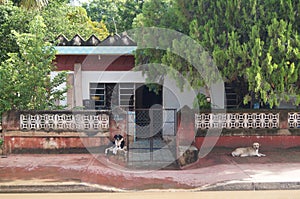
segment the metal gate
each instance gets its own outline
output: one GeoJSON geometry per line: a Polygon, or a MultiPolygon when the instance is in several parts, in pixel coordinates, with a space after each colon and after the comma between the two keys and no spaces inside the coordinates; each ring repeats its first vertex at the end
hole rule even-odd
{"type": "Polygon", "coordinates": [[[128,120],[127,118],[128,126],[128,140],[128,156],[127,158],[129,167],[140,168],[144,168],[159,169],[167,166],[171,164],[175,161],[177,156],[176,143],[177,120],[176,113],[176,109],[135,109],[137,110],[128,113],[128,120]]]}

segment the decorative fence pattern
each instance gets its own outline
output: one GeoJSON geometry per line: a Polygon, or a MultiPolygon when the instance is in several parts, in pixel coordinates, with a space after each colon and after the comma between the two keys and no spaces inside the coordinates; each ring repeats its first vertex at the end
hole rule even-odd
{"type": "Polygon", "coordinates": [[[300,128],[300,112],[292,112],[288,113],[288,124],[289,128],[300,128]]]}
{"type": "Polygon", "coordinates": [[[107,131],[109,128],[109,114],[99,114],[95,115],[87,114],[53,114],[20,114],[20,129],[23,130],[66,130],[75,131],[79,130],[90,131],[107,131]]]}
{"type": "MultiPolygon", "coordinates": [[[[20,114],[20,130],[62,130],[66,130],[75,131],[79,130],[90,131],[109,131],[109,113],[43,113],[39,114],[33,113],[20,114]]],[[[223,128],[229,129],[248,128],[279,128],[279,113],[202,113],[200,114],[195,114],[195,128],[198,129],[223,128]]],[[[176,128],[175,125],[176,123],[174,117],[175,112],[165,112],[159,117],[163,117],[164,125],[160,125],[158,126],[163,127],[165,134],[173,134],[176,128]]],[[[300,128],[300,112],[288,112],[288,128],[300,128]]],[[[135,124],[137,118],[136,114],[129,114],[129,124],[130,133],[134,134],[136,133],[135,124]]]]}
{"type": "MultiPolygon", "coordinates": [[[[279,113],[203,113],[201,114],[195,114],[195,128],[200,129],[223,128],[231,129],[236,128],[234,129],[241,128],[279,128],[279,113]]],[[[300,118],[299,120],[299,125],[300,123],[300,118]]]]}

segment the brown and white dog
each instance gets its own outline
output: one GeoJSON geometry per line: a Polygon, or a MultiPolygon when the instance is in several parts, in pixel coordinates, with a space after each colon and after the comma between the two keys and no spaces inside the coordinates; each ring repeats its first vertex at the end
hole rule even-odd
{"type": "Polygon", "coordinates": [[[126,156],[126,148],[124,138],[122,135],[119,134],[114,136],[114,145],[110,147],[105,149],[105,155],[108,155],[109,152],[112,152],[115,156],[118,152],[119,151],[123,151],[126,156]]]}
{"type": "Polygon", "coordinates": [[[234,157],[244,157],[255,156],[259,157],[266,156],[265,154],[259,153],[259,150],[260,144],[256,142],[254,142],[252,146],[253,147],[249,147],[239,148],[236,149],[230,154],[234,157]]]}

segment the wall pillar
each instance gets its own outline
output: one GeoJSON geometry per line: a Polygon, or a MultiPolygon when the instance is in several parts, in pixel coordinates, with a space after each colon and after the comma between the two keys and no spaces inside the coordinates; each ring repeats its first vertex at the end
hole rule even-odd
{"type": "Polygon", "coordinates": [[[83,102],[82,89],[82,70],[81,65],[80,63],[76,63],[74,66],[74,88],[73,88],[75,96],[75,106],[83,106],[83,102]]]}
{"type": "Polygon", "coordinates": [[[74,93],[74,86],[75,88],[74,81],[74,73],[69,73],[67,76],[67,89],[68,87],[67,94],[67,103],[68,109],[70,109],[74,108],[75,104],[74,93]]]}

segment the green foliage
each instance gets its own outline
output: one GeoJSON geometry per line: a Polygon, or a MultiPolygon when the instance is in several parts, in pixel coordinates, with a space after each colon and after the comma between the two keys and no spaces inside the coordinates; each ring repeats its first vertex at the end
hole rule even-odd
{"type": "Polygon", "coordinates": [[[26,9],[35,9],[39,10],[46,6],[48,4],[48,0],[20,0],[20,3],[19,4],[26,9]]]}
{"type": "Polygon", "coordinates": [[[175,10],[173,9],[172,4],[169,0],[152,0],[150,1],[145,1],[143,4],[141,13],[137,15],[133,22],[133,28],[144,27],[159,27],[173,29],[178,30],[176,21],[177,17],[174,15],[175,10]]]}
{"type": "Polygon", "coordinates": [[[11,4],[5,4],[1,5],[0,3],[0,40],[4,42],[1,43],[0,52],[0,63],[8,58],[8,54],[7,53],[13,52],[17,52],[18,51],[18,47],[15,41],[15,36],[10,32],[13,30],[17,30],[21,32],[25,32],[28,31],[29,27],[28,26],[29,20],[32,16],[32,14],[16,7],[11,4]]]}
{"type": "MultiPolygon", "coordinates": [[[[240,92],[241,98],[244,98],[244,103],[258,101],[263,105],[267,104],[271,107],[277,106],[282,101],[288,101],[294,99],[295,104],[299,104],[300,94],[299,88],[300,84],[299,77],[299,71],[300,67],[299,58],[299,46],[300,42],[299,38],[300,16],[297,14],[300,7],[300,1],[285,0],[276,1],[272,0],[260,1],[256,0],[246,1],[235,0],[231,1],[215,0],[217,1],[203,0],[194,1],[176,0],[171,1],[163,0],[151,0],[144,3],[142,14],[137,16],[135,23],[138,27],[151,26],[163,27],[178,30],[183,33],[187,34],[198,42],[207,51],[222,74],[225,81],[230,82],[234,82],[238,81],[245,86],[240,88],[240,92]],[[159,8],[157,12],[152,11],[159,8]],[[168,19],[172,16],[172,21],[168,19]]],[[[154,53],[152,49],[141,53],[147,57],[142,59],[137,53],[138,64],[144,64],[148,62],[163,63],[179,71],[182,76],[191,82],[192,86],[196,89],[203,86],[205,77],[197,72],[193,71],[190,60],[184,60],[177,56],[171,53],[173,48],[179,48],[174,44],[172,44],[170,51],[154,53]]],[[[182,77],[175,76],[179,85],[182,84],[182,77]]],[[[205,65],[204,59],[199,59],[199,64],[205,65]]],[[[191,60],[198,57],[191,53],[191,60]]],[[[148,77],[150,71],[146,72],[148,77]]]]}
{"type": "Polygon", "coordinates": [[[193,103],[194,108],[202,110],[200,109],[205,109],[203,110],[211,108],[211,105],[207,98],[204,94],[200,93],[196,96],[196,99],[194,101],[194,105],[193,103]]]}
{"type": "Polygon", "coordinates": [[[56,100],[60,99],[64,91],[60,91],[53,89],[57,86],[66,81],[65,76],[63,73],[53,80],[51,82],[49,74],[54,68],[52,61],[55,57],[55,50],[49,42],[45,42],[44,40],[46,32],[46,27],[41,16],[36,16],[29,24],[29,33],[20,33],[13,31],[16,39],[19,51],[15,53],[9,53],[9,58],[0,65],[0,94],[1,98],[0,107],[0,114],[5,111],[14,109],[17,110],[44,110],[53,108],[56,100]]]}
{"type": "MultiPolygon", "coordinates": [[[[153,49],[148,49],[137,50],[135,56],[136,65],[135,70],[143,70],[144,74],[146,74],[146,82],[160,82],[164,81],[164,77],[167,73],[172,77],[177,80],[177,86],[183,90],[184,85],[183,83],[184,81],[183,76],[178,76],[178,73],[175,71],[182,72],[182,68],[188,63],[186,61],[172,53],[171,48],[167,51],[162,50],[158,49],[153,49]],[[148,63],[160,63],[164,65],[170,66],[173,70],[169,70],[165,67],[163,67],[159,64],[154,64],[152,65],[148,63]]],[[[154,0],[150,1],[145,1],[142,8],[142,13],[138,14],[133,23],[133,28],[146,27],[155,27],[176,29],[177,27],[175,12],[170,1],[168,0],[154,0]]],[[[150,40],[153,36],[150,36],[145,31],[142,36],[145,37],[138,40],[153,44],[153,46],[162,46],[169,47],[173,46],[171,41],[170,43],[169,34],[163,35],[165,33],[157,33],[155,34],[160,35],[160,39],[150,40]]],[[[175,50],[182,49],[187,49],[177,42],[174,46],[175,50]]],[[[150,89],[155,90],[155,87],[150,89]]]]}
{"type": "Polygon", "coordinates": [[[93,21],[104,22],[107,28],[110,33],[120,33],[124,31],[128,30],[132,28],[132,23],[137,14],[141,13],[141,8],[144,1],[142,0],[93,0],[87,4],[83,4],[83,7],[87,10],[88,16],[90,16],[93,21]]]}
{"type": "MultiPolygon", "coordinates": [[[[11,1],[15,6],[19,6],[25,8],[27,10],[40,10],[44,7],[47,6],[47,5],[49,1],[47,0],[11,0],[11,1]]],[[[10,0],[2,0],[4,2],[10,2],[10,0]]],[[[1,1],[0,2],[1,4],[1,1]]]]}
{"type": "Polygon", "coordinates": [[[15,35],[12,34],[12,30],[16,30],[20,33],[24,33],[29,31],[29,23],[36,15],[40,15],[43,17],[45,25],[47,30],[45,36],[45,41],[52,41],[60,34],[64,34],[66,37],[71,38],[76,34],[79,34],[85,38],[89,38],[93,34],[102,39],[106,38],[109,34],[104,23],[92,21],[87,15],[86,11],[81,7],[76,7],[68,5],[62,1],[50,1],[47,7],[46,7],[40,11],[34,10],[29,11],[19,7],[14,6],[10,3],[0,5],[0,38],[2,42],[0,49],[0,63],[9,58],[8,53],[17,52],[18,50],[18,46],[15,41],[16,41],[15,35]]]}
{"type": "Polygon", "coordinates": [[[262,104],[269,104],[271,107],[279,105],[280,101],[287,101],[292,97],[299,94],[299,90],[295,84],[298,84],[299,64],[298,50],[299,46],[298,29],[296,15],[293,14],[299,6],[299,2],[285,1],[280,1],[279,5],[277,1],[234,1],[230,2],[222,1],[217,1],[213,3],[209,3],[203,0],[198,5],[200,6],[207,5],[207,7],[201,10],[204,15],[213,17],[208,23],[202,18],[196,18],[198,27],[193,28],[195,37],[211,52],[216,63],[226,79],[230,81],[240,78],[247,82],[248,86],[247,88],[248,92],[244,99],[245,103],[259,99],[262,104]],[[248,96],[253,92],[254,98],[248,96]]]}
{"type": "MultiPolygon", "coordinates": [[[[155,39],[154,41],[150,41],[147,35],[147,33],[143,32],[144,38],[139,41],[146,41],[152,44],[152,46],[166,47],[167,51],[151,48],[153,49],[144,49],[136,51],[136,70],[142,69],[146,75],[147,81],[156,82],[157,78],[164,79],[164,75],[168,75],[175,79],[178,87],[182,90],[187,85],[197,89],[214,80],[220,79],[219,77],[211,75],[214,74],[211,58],[210,58],[208,53],[204,51],[202,47],[197,43],[196,43],[189,37],[183,37],[183,34],[178,34],[170,35],[169,31],[162,31],[156,34],[159,35],[159,39],[155,39]],[[169,67],[169,69],[158,64],[152,66],[148,63],[160,63],[169,67]],[[174,41],[169,37],[174,37],[174,41]],[[140,66],[150,66],[141,68],[140,66]],[[188,48],[190,47],[196,47],[194,48],[188,48]]],[[[145,2],[143,6],[143,10],[142,14],[138,15],[135,21],[134,27],[152,26],[164,28],[182,30],[186,31],[183,24],[177,23],[181,19],[176,15],[177,11],[174,2],[166,0],[154,0],[145,2]],[[156,10],[160,8],[160,12],[154,13],[153,10],[156,10]]]]}
{"type": "Polygon", "coordinates": [[[53,60],[55,57],[55,53],[52,42],[59,34],[64,34],[71,39],[77,33],[88,39],[93,33],[101,39],[108,37],[108,32],[104,23],[92,21],[87,15],[86,11],[80,7],[74,7],[67,4],[64,0],[56,1],[50,1],[48,5],[40,10],[34,9],[26,10],[22,7],[18,7],[13,5],[19,5],[20,1],[16,1],[12,2],[0,3],[0,39],[3,41],[0,47],[0,116],[7,110],[15,109],[19,110],[32,109],[58,109],[63,107],[57,106],[56,102],[63,99],[66,89],[58,90],[57,86],[66,81],[66,73],[63,72],[51,79],[50,72],[54,70],[53,60]]]}
{"type": "Polygon", "coordinates": [[[47,25],[48,33],[46,36],[48,40],[52,40],[60,34],[64,34],[66,37],[71,38],[75,35],[78,34],[85,38],[89,38],[94,33],[99,39],[103,39],[107,37],[109,33],[105,25],[102,21],[99,22],[93,21],[88,17],[85,9],[81,7],[76,7],[68,5],[63,2],[53,2],[51,1],[47,7],[41,12],[41,14],[45,20],[45,24],[47,25]]]}

